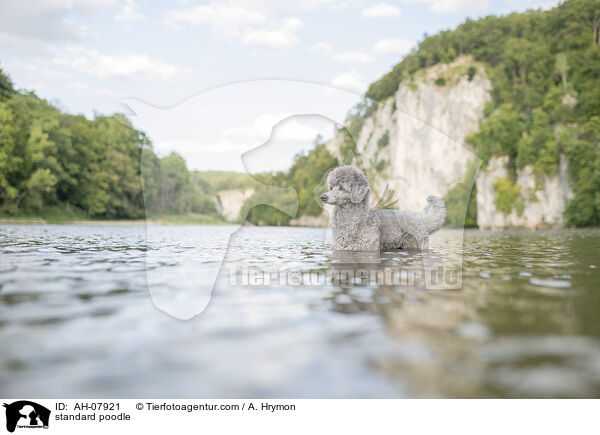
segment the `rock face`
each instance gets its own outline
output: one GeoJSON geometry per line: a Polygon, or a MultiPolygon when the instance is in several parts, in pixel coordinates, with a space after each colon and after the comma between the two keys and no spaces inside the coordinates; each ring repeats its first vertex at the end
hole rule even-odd
{"type": "Polygon", "coordinates": [[[566,202],[572,195],[567,176],[567,160],[561,156],[558,174],[550,177],[544,176],[537,180],[530,165],[517,171],[516,185],[520,188],[518,199],[524,206],[521,214],[517,207],[513,207],[509,214],[497,209],[495,201],[495,190],[493,186],[495,182],[508,176],[508,156],[491,158],[486,168],[478,172],[477,179],[477,222],[480,229],[487,229],[498,230],[508,228],[523,228],[534,229],[563,227],[565,222],[564,213],[566,202]]]}
{"type": "Polygon", "coordinates": [[[235,222],[239,217],[241,208],[246,200],[254,194],[254,189],[250,188],[244,190],[238,189],[224,190],[217,192],[220,204],[220,208],[219,211],[224,218],[229,222],[235,222]]]}
{"type": "MultiPolygon", "coordinates": [[[[412,211],[422,211],[428,195],[444,196],[450,188],[463,180],[470,165],[480,166],[481,162],[464,142],[465,137],[477,131],[482,118],[485,103],[490,100],[491,84],[485,74],[484,68],[469,57],[464,56],[449,64],[439,64],[418,73],[412,82],[402,82],[394,96],[379,104],[377,110],[365,120],[355,140],[358,153],[372,186],[373,204],[382,196],[386,186],[394,191],[394,197],[399,200],[395,207],[412,211]],[[469,67],[475,68],[475,74],[469,79],[469,67]]],[[[530,167],[519,171],[517,183],[521,186],[521,195],[527,194],[524,212],[519,215],[515,209],[507,216],[496,209],[494,183],[507,175],[507,159],[494,158],[486,168],[481,168],[477,177],[478,225],[482,228],[488,228],[557,226],[564,224],[563,213],[566,199],[570,193],[566,177],[566,162],[562,162],[560,174],[537,183],[530,167]]],[[[329,151],[343,161],[348,161],[348,156],[340,155],[345,135],[339,134],[326,145],[329,151]]],[[[358,164],[355,157],[352,164],[358,164]]]]}
{"type": "MultiPolygon", "coordinates": [[[[440,64],[423,71],[411,83],[402,83],[394,96],[379,105],[375,113],[366,119],[355,141],[373,188],[374,199],[384,191],[386,185],[395,191],[395,197],[399,199],[397,207],[412,211],[420,211],[426,204],[426,197],[430,195],[444,196],[449,189],[463,178],[468,166],[479,160],[463,142],[465,136],[477,131],[486,101],[490,100],[491,84],[485,76],[483,68],[475,65],[469,57],[463,57],[450,64],[440,64]],[[476,67],[476,74],[469,80],[467,72],[470,65],[476,67]],[[444,79],[446,85],[435,84],[440,77],[444,79]]],[[[344,138],[340,135],[329,144],[328,149],[344,160],[338,150],[344,138]]]]}

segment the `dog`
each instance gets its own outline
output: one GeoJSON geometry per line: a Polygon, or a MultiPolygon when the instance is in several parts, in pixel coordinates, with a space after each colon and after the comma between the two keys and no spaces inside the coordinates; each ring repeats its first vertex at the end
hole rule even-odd
{"type": "Polygon", "coordinates": [[[370,192],[370,185],[367,178],[363,172],[353,166],[339,166],[330,172],[327,179],[328,191],[319,197],[323,202],[334,206],[332,216],[333,238],[332,250],[357,251],[379,251],[395,249],[417,249],[424,250],[428,249],[429,235],[440,229],[446,219],[446,206],[443,200],[432,195],[427,198],[428,205],[422,213],[417,214],[396,210],[374,210],[369,206],[370,192]]]}

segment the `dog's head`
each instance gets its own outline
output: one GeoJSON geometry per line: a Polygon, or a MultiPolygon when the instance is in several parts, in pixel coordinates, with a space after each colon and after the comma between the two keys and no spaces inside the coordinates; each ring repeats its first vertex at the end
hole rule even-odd
{"type": "Polygon", "coordinates": [[[368,202],[370,187],[368,180],[364,173],[358,169],[351,166],[340,166],[329,173],[327,180],[329,191],[320,196],[321,200],[325,203],[333,205],[342,205],[350,203],[358,204],[364,201],[368,202]]]}

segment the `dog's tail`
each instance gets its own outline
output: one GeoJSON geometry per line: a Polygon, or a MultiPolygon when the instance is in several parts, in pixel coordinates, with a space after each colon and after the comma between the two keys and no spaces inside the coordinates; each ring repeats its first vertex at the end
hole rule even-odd
{"type": "Polygon", "coordinates": [[[423,222],[427,229],[430,234],[440,229],[445,221],[446,215],[446,206],[445,202],[441,199],[435,196],[429,196],[427,199],[428,204],[423,213],[422,214],[423,222]]]}

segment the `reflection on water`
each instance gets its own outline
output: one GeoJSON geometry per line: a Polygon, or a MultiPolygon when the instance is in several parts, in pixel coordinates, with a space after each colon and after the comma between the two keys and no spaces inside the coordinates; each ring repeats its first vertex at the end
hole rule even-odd
{"type": "Polygon", "coordinates": [[[523,233],[467,232],[463,245],[458,231],[443,231],[432,238],[430,253],[399,251],[373,255],[327,252],[322,229],[243,227],[233,235],[229,250],[219,241],[236,229],[232,227],[148,227],[123,226],[0,225],[0,389],[5,397],[150,397],[600,397],[600,311],[599,270],[600,230],[523,233]],[[159,305],[190,308],[190,294],[210,295],[209,277],[219,278],[204,313],[188,321],[178,320],[155,308],[148,287],[159,305]],[[461,256],[464,260],[459,288],[427,286],[426,278],[431,270],[457,271],[461,256]],[[278,274],[268,285],[232,282],[231,268],[242,265],[253,272],[278,274]],[[326,278],[306,283],[288,277],[310,275],[326,278]],[[388,282],[380,279],[384,271],[390,271],[388,282]],[[222,268],[217,258],[227,258],[222,268]]]}

